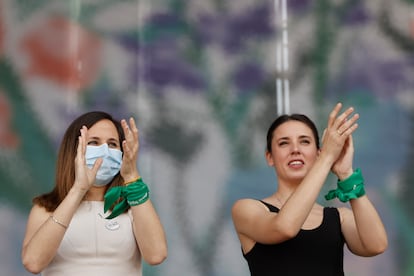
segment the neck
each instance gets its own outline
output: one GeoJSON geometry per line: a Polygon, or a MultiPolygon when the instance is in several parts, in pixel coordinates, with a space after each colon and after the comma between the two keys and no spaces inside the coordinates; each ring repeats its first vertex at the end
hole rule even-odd
{"type": "Polygon", "coordinates": [[[293,193],[295,191],[296,187],[297,186],[287,186],[282,184],[284,183],[280,183],[277,190],[276,191],[273,195],[273,197],[280,203],[278,204],[284,205],[285,203],[293,193]]]}
{"type": "Polygon", "coordinates": [[[105,186],[103,187],[98,187],[92,186],[86,194],[84,200],[91,201],[103,201],[106,188],[105,186]]]}
{"type": "Polygon", "coordinates": [[[281,206],[283,206],[288,199],[290,197],[279,192],[277,192],[273,195],[277,203],[281,206]]]}

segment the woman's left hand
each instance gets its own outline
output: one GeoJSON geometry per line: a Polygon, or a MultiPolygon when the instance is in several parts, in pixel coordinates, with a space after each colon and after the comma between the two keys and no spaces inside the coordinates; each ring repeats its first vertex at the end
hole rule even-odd
{"type": "Polygon", "coordinates": [[[129,126],[125,119],[121,119],[121,124],[125,135],[125,139],[122,143],[123,149],[123,157],[122,164],[120,172],[126,183],[134,180],[140,177],[137,167],[137,162],[139,146],[139,133],[133,118],[129,118],[129,126]]]}
{"type": "Polygon", "coordinates": [[[353,168],[352,165],[353,161],[354,149],[352,135],[350,135],[345,142],[344,146],[340,155],[333,165],[332,168],[332,172],[337,175],[337,177],[341,180],[345,179],[350,176],[353,172],[353,168]]]}

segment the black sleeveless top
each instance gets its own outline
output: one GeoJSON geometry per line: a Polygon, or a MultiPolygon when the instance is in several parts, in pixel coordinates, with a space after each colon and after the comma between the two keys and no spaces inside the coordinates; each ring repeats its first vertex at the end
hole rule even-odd
{"type": "MultiPolygon", "coordinates": [[[[248,263],[250,271],[252,276],[305,276],[335,276],[344,275],[343,268],[343,256],[344,238],[341,231],[339,212],[336,208],[329,207],[325,207],[323,211],[323,219],[321,225],[314,229],[308,230],[300,230],[297,236],[284,242],[277,244],[266,244],[256,243],[252,249],[247,253],[244,256],[248,263]]],[[[269,209],[272,212],[279,212],[278,208],[262,201],[269,209]]]]}

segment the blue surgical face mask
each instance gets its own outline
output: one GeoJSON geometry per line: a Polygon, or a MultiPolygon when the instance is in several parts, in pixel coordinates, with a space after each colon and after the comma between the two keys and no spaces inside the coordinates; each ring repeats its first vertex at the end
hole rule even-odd
{"type": "Polygon", "coordinates": [[[92,168],[95,162],[98,158],[102,158],[103,160],[102,164],[97,173],[95,182],[95,186],[104,186],[108,184],[120,170],[122,162],[122,154],[121,150],[109,148],[107,144],[105,143],[99,146],[87,146],[85,155],[86,163],[89,168],[92,168]]]}

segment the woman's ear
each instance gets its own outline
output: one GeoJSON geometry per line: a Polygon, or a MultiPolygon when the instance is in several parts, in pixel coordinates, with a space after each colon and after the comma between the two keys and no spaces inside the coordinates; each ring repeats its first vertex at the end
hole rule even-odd
{"type": "Polygon", "coordinates": [[[267,162],[269,166],[273,167],[274,165],[273,157],[272,156],[271,151],[270,153],[267,149],[265,152],[265,157],[267,162]]]}

